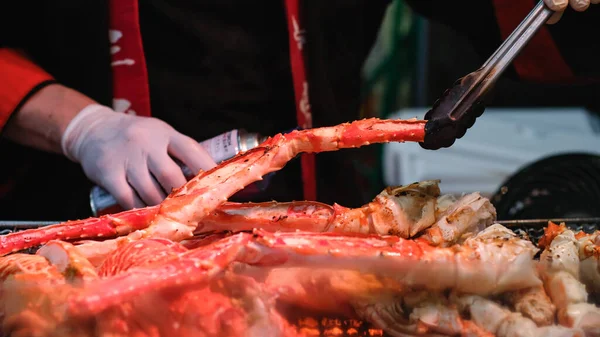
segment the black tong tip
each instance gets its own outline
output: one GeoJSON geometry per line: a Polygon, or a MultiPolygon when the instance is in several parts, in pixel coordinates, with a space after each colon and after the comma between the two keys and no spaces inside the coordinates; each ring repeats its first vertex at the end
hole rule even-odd
{"type": "Polygon", "coordinates": [[[485,107],[482,100],[477,100],[471,104],[467,104],[463,106],[457,100],[461,98],[472,80],[470,75],[458,80],[450,89],[445,91],[441,98],[436,101],[431,109],[426,113],[425,118],[427,121],[425,128],[425,136],[424,141],[420,143],[422,148],[430,150],[435,150],[452,146],[456,140],[461,138],[465,135],[467,130],[473,126],[477,118],[481,116],[485,110],[485,107]]]}

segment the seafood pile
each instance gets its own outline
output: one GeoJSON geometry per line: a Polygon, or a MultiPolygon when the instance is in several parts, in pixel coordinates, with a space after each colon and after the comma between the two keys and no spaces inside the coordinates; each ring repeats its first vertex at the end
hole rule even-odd
{"type": "Polygon", "coordinates": [[[2,333],[7,336],[317,336],[322,334],[306,321],[301,324],[290,317],[339,317],[367,324],[388,336],[600,336],[600,309],[589,299],[600,290],[600,234],[574,233],[563,225],[550,224],[538,246],[495,222],[496,212],[490,201],[475,192],[458,197],[440,194],[439,181],[426,181],[385,189],[369,203],[357,209],[311,201],[255,203],[230,203],[227,198],[263,176],[280,168],[300,153],[330,151],[392,141],[423,141],[425,121],[368,119],[339,125],[280,134],[206,172],[202,172],[179,189],[173,191],[161,205],[14,233],[0,237],[0,314],[2,333]]]}

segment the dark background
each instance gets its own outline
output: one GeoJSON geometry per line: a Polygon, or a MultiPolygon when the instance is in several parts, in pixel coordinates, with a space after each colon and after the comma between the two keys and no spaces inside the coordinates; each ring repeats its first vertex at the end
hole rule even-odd
{"type": "MultiPolygon", "coordinates": [[[[445,25],[428,21],[428,42],[427,78],[425,96],[426,105],[430,106],[455,80],[479,68],[486,60],[477,55],[468,40],[445,25]]],[[[520,82],[503,76],[499,81],[495,89],[491,92],[487,103],[488,107],[526,107],[530,106],[545,107],[583,106],[596,112],[600,111],[600,85],[592,85],[573,87],[554,85],[546,85],[520,82]]],[[[589,59],[592,63],[593,56],[589,59]]]]}

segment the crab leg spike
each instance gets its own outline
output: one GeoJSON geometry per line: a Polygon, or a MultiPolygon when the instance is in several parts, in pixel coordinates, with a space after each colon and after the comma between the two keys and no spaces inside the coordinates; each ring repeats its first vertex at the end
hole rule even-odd
{"type": "Polygon", "coordinates": [[[52,240],[64,240],[88,238],[107,238],[127,234],[135,230],[146,228],[154,217],[158,211],[158,206],[144,208],[126,211],[115,215],[107,215],[97,218],[91,218],[66,222],[54,225],[12,233],[4,236],[0,236],[0,256],[44,244],[52,240]]]}

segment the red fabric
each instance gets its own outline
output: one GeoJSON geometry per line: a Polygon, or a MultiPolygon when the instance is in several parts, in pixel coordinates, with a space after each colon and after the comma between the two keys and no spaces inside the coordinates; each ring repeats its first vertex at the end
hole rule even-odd
{"type": "MultiPolygon", "coordinates": [[[[313,127],[312,122],[312,114],[310,106],[308,84],[305,65],[304,61],[303,48],[305,44],[305,36],[302,27],[301,15],[299,7],[299,0],[286,0],[286,6],[289,36],[290,59],[293,78],[296,103],[297,122],[300,127],[304,129],[313,127]]],[[[317,196],[315,159],[314,154],[302,154],[301,158],[302,174],[305,200],[316,200],[317,196]]]]}
{"type": "Polygon", "coordinates": [[[113,96],[114,100],[113,107],[116,111],[145,116],[151,116],[149,84],[139,21],[138,0],[110,0],[110,19],[109,23],[110,31],[113,78],[113,96]]]}
{"type": "Polygon", "coordinates": [[[27,59],[24,55],[15,50],[7,48],[0,48],[0,72],[1,76],[0,87],[0,131],[1,131],[11,115],[17,107],[30,92],[37,86],[46,81],[54,79],[53,77],[35,64],[27,59]]]}
{"type": "MultiPolygon", "coordinates": [[[[560,83],[574,80],[574,75],[571,69],[566,63],[554,41],[547,27],[542,27],[532,38],[528,44],[515,59],[513,64],[519,76],[525,80],[560,83]]],[[[494,0],[493,2],[499,26],[503,39],[506,39],[528,14],[534,8],[534,2],[522,0],[518,1],[512,0],[494,0]]]]}

